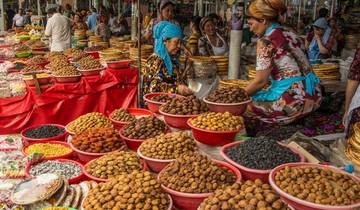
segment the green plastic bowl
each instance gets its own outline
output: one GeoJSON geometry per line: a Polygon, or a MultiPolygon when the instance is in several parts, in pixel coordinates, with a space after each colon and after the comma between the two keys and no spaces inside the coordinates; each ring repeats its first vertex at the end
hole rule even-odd
{"type": "Polygon", "coordinates": [[[33,53],[30,51],[24,51],[26,52],[21,52],[16,54],[15,56],[18,58],[30,57],[29,56],[33,53]]]}

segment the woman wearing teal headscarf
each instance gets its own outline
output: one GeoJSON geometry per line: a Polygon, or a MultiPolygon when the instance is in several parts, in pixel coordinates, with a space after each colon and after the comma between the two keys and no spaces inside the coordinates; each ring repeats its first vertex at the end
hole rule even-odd
{"type": "Polygon", "coordinates": [[[186,76],[179,69],[178,57],[181,46],[181,39],[183,35],[182,31],[178,25],[165,21],[161,21],[153,28],[153,36],[155,40],[154,53],[148,58],[146,63],[142,70],[143,79],[142,86],[142,93],[145,94],[153,92],[162,92],[177,93],[185,95],[191,94],[192,92],[186,85],[186,76]]]}

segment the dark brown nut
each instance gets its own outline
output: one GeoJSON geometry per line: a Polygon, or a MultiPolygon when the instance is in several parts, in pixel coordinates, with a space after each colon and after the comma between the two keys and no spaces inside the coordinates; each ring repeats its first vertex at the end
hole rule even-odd
{"type": "Polygon", "coordinates": [[[153,116],[148,116],[150,117],[143,117],[129,123],[124,126],[122,130],[122,135],[131,139],[146,139],[155,137],[161,134],[165,133],[167,128],[164,122],[153,116]]]}
{"type": "Polygon", "coordinates": [[[136,119],[134,115],[132,115],[125,109],[116,109],[118,110],[114,110],[111,114],[112,115],[110,115],[112,119],[123,122],[130,122],[136,119]]]}
{"type": "Polygon", "coordinates": [[[209,110],[206,104],[202,101],[198,99],[194,96],[187,96],[189,97],[177,98],[173,99],[164,104],[160,106],[160,110],[166,113],[178,115],[196,115],[204,113],[208,111],[209,110]]]}
{"type": "Polygon", "coordinates": [[[172,100],[174,97],[172,97],[168,95],[158,95],[160,96],[156,96],[150,99],[153,101],[165,103],[172,100]]]}
{"type": "Polygon", "coordinates": [[[225,87],[224,87],[217,89],[211,93],[206,97],[206,100],[217,103],[240,103],[246,101],[248,101],[250,98],[244,89],[235,86],[227,86],[225,87]]]}
{"type": "Polygon", "coordinates": [[[214,131],[227,131],[238,130],[242,128],[244,126],[242,117],[238,116],[234,116],[228,112],[222,113],[209,112],[209,113],[202,114],[194,119],[190,120],[190,123],[194,126],[198,128],[214,131]]]}

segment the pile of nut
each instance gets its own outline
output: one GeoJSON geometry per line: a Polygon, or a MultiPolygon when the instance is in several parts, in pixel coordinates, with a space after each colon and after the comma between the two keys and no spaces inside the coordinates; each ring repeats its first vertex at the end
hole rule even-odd
{"type": "Polygon", "coordinates": [[[47,59],[42,56],[38,55],[36,56],[35,56],[31,58],[26,61],[29,65],[30,64],[34,65],[47,62],[47,59]]]}
{"type": "Polygon", "coordinates": [[[113,179],[105,183],[101,183],[95,188],[91,190],[85,199],[82,207],[87,210],[94,209],[126,209],[137,210],[154,209],[165,210],[169,208],[170,202],[168,195],[162,190],[160,185],[156,179],[150,172],[132,172],[134,173],[119,176],[117,179],[113,179]]]}
{"type": "Polygon", "coordinates": [[[123,143],[119,134],[114,128],[91,128],[75,136],[73,140],[71,142],[74,147],[80,150],[85,152],[96,153],[105,153],[110,152],[121,149],[125,149],[126,147],[123,143]]]}
{"type": "Polygon", "coordinates": [[[134,171],[138,170],[142,170],[143,166],[141,162],[136,153],[132,152],[122,151],[118,151],[120,152],[115,152],[107,154],[90,162],[85,169],[90,175],[103,179],[108,179],[116,177],[122,174],[128,174],[134,171]]]}
{"type": "Polygon", "coordinates": [[[73,56],[82,52],[82,50],[77,48],[69,48],[64,51],[64,55],[68,56],[69,57],[75,57],[73,56]]]}
{"type": "Polygon", "coordinates": [[[62,58],[66,59],[66,57],[62,52],[58,52],[54,51],[55,52],[49,52],[44,55],[44,57],[48,59],[49,61],[53,61],[53,60],[58,58],[62,58]]]}
{"type": "Polygon", "coordinates": [[[87,70],[103,68],[103,67],[99,61],[95,59],[91,56],[87,56],[82,58],[78,61],[76,63],[79,67],[80,70],[87,70]]]}
{"type": "Polygon", "coordinates": [[[165,186],[171,189],[185,193],[208,193],[213,192],[217,189],[230,185],[234,184],[236,181],[236,176],[228,169],[210,160],[205,156],[198,154],[184,154],[168,165],[160,172],[159,178],[161,183],[165,186]]]}
{"type": "Polygon", "coordinates": [[[168,95],[157,95],[159,96],[152,97],[151,100],[157,102],[165,103],[169,101],[170,101],[176,97],[172,97],[168,95]]]}
{"type": "Polygon", "coordinates": [[[81,116],[75,120],[69,123],[67,127],[69,131],[74,133],[77,134],[81,133],[86,130],[92,128],[112,127],[113,127],[112,123],[111,122],[106,116],[101,113],[97,112],[93,112],[81,116]]]}
{"type": "Polygon", "coordinates": [[[27,65],[29,66],[24,66],[26,67],[22,69],[21,72],[22,73],[28,73],[35,72],[39,72],[43,70],[42,68],[36,65],[27,65]]]}
{"type": "Polygon", "coordinates": [[[156,159],[167,160],[174,159],[179,157],[183,154],[190,153],[196,151],[197,147],[196,143],[193,139],[188,132],[181,131],[183,132],[177,132],[164,134],[148,140],[142,143],[140,147],[140,151],[144,156],[156,159]]]}
{"type": "Polygon", "coordinates": [[[177,98],[173,99],[165,104],[164,104],[160,106],[160,110],[165,113],[179,115],[196,115],[207,112],[208,108],[206,104],[202,101],[198,99],[194,96],[189,96],[187,97],[181,98],[177,98]]]}
{"type": "Polygon", "coordinates": [[[204,210],[237,209],[249,209],[266,210],[270,209],[279,210],[286,210],[290,209],[281,201],[279,197],[269,184],[265,184],[260,180],[258,179],[254,181],[248,180],[243,183],[236,183],[223,189],[219,189],[215,191],[215,193],[211,195],[203,201],[199,207],[199,210],[204,210]]]}
{"type": "Polygon", "coordinates": [[[239,87],[229,86],[225,86],[227,87],[224,87],[217,89],[211,93],[206,97],[206,100],[217,103],[239,103],[250,100],[250,98],[244,89],[243,89],[239,87]]]}
{"type": "Polygon", "coordinates": [[[243,126],[243,121],[242,117],[238,116],[235,116],[228,112],[222,113],[210,112],[201,115],[195,118],[190,120],[190,123],[194,126],[198,128],[203,129],[214,131],[232,131],[241,129],[243,126]]]}
{"type": "Polygon", "coordinates": [[[123,127],[122,134],[123,135],[128,138],[133,139],[146,139],[158,136],[159,135],[165,133],[167,128],[165,123],[159,119],[153,116],[148,116],[150,117],[143,117],[131,122],[123,127]]]}
{"type": "Polygon", "coordinates": [[[112,112],[110,116],[113,119],[117,121],[126,122],[130,122],[136,119],[135,116],[130,114],[126,109],[120,108],[121,109],[117,109],[112,112]]]}
{"type": "Polygon", "coordinates": [[[68,65],[63,67],[62,67],[58,69],[52,69],[52,72],[54,76],[62,77],[73,76],[79,76],[80,74],[78,70],[73,66],[72,65],[68,65]]]}
{"type": "Polygon", "coordinates": [[[89,56],[84,52],[80,52],[76,54],[72,57],[71,61],[73,62],[77,62],[81,60],[83,58],[87,56],[89,56]]]}
{"type": "Polygon", "coordinates": [[[348,175],[334,171],[330,169],[325,169],[308,166],[301,167],[286,167],[275,174],[275,184],[287,193],[302,200],[318,204],[336,206],[350,205],[360,202],[360,186],[359,182],[354,180],[348,175]]]}
{"type": "Polygon", "coordinates": [[[106,49],[102,46],[91,46],[93,47],[89,47],[84,50],[85,52],[100,51],[106,49]]]}

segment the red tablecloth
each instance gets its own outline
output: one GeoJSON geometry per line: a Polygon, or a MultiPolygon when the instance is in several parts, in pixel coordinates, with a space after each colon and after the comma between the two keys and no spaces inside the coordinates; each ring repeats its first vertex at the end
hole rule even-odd
{"type": "Polygon", "coordinates": [[[76,118],[84,114],[91,112],[100,112],[107,115],[115,109],[122,107],[124,108],[137,106],[137,95],[138,73],[137,68],[129,68],[131,69],[117,70],[107,69],[102,76],[96,76],[82,77],[81,81],[77,83],[61,84],[57,83],[54,85],[44,89],[40,95],[36,95],[34,89],[30,88],[27,94],[23,96],[0,99],[0,134],[18,133],[23,129],[29,126],[44,123],[56,123],[65,125],[76,118]]]}

